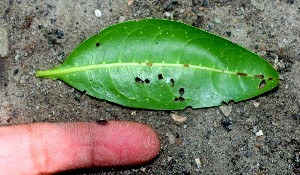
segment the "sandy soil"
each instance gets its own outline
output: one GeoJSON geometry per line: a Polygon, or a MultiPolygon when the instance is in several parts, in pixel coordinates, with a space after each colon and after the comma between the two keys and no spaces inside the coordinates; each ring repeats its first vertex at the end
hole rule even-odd
{"type": "Polygon", "coordinates": [[[51,0],[44,1],[38,0],[1,0],[0,8],[0,125],[7,125],[37,122],[53,122],[94,121],[100,119],[114,119],[135,121],[145,123],[156,129],[161,139],[161,152],[157,159],[147,165],[130,169],[120,169],[104,170],[98,169],[72,171],[73,174],[249,174],[300,174],[300,111],[299,107],[300,97],[300,2],[295,0],[278,0],[270,1],[248,0],[201,0],[197,1],[187,0],[170,0],[150,1],[136,0],[132,2],[123,0],[88,1],[80,0],[76,1],[66,0],[55,1],[51,0]],[[182,21],[225,37],[256,52],[262,56],[278,69],[282,79],[278,88],[268,93],[247,101],[216,107],[196,110],[188,109],[180,111],[153,111],[131,109],[95,99],[85,95],[62,82],[44,79],[37,79],[34,74],[36,70],[49,68],[61,64],[68,54],[81,42],[105,27],[125,20],[146,18],[146,17],[172,19],[182,21]],[[175,122],[172,118],[175,114],[188,119],[182,123],[175,122]],[[101,17],[96,17],[94,12],[98,8],[102,13],[101,17]],[[258,137],[254,134],[262,129],[263,135],[258,137]]]}

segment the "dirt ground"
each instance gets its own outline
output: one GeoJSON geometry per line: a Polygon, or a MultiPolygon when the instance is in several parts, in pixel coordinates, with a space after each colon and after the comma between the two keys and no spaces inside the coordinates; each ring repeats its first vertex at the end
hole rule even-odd
{"type": "Polygon", "coordinates": [[[92,0],[88,1],[82,0],[49,0],[45,1],[37,0],[0,0],[0,125],[11,125],[23,123],[46,122],[94,121],[100,119],[111,119],[135,121],[148,124],[156,130],[161,140],[161,151],[159,156],[152,162],[141,167],[118,169],[106,169],[78,170],[67,173],[78,174],[251,174],[300,174],[300,77],[300,2],[296,0],[276,0],[272,1],[248,0],[157,0],[92,0]],[[61,64],[68,54],[81,42],[107,26],[131,19],[150,18],[174,19],[196,26],[225,37],[259,54],[276,67],[281,76],[281,81],[278,88],[258,97],[242,102],[216,107],[194,110],[189,108],[181,111],[153,111],[137,109],[131,109],[87,96],[60,81],[35,78],[35,70],[45,69],[61,64]],[[173,120],[172,116],[186,117],[187,121],[179,123],[173,120]],[[98,18],[95,14],[97,8],[103,13],[98,18]],[[260,130],[264,132],[262,136],[256,136],[260,130]]]}

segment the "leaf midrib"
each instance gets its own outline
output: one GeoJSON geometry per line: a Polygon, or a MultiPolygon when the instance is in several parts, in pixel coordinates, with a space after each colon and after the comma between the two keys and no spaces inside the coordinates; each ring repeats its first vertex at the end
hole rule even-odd
{"type": "MultiPolygon", "coordinates": [[[[219,72],[219,73],[235,75],[239,76],[237,72],[207,67],[198,65],[199,66],[187,64],[173,63],[150,63],[144,62],[146,63],[111,63],[105,64],[107,63],[91,65],[79,66],[68,67],[45,70],[46,71],[36,71],[37,78],[38,77],[44,77],[57,76],[67,74],[92,70],[104,68],[125,67],[134,67],[138,66],[151,67],[175,67],[179,68],[179,67],[188,69],[189,68],[201,70],[205,70],[213,72],[219,72]]],[[[251,77],[255,77],[254,75],[246,74],[246,72],[244,76],[251,77]]]]}

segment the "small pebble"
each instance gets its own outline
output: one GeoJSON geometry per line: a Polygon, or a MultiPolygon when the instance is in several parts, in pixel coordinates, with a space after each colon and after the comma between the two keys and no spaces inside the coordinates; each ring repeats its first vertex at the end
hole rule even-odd
{"type": "Polygon", "coordinates": [[[196,158],[195,161],[198,168],[199,169],[201,169],[201,162],[200,158],[196,158]]]}
{"type": "Polygon", "coordinates": [[[256,101],[253,103],[254,107],[257,107],[255,108],[259,107],[260,103],[256,101]]]}
{"type": "Polygon", "coordinates": [[[227,105],[224,104],[219,107],[219,108],[224,115],[224,116],[228,117],[230,114],[232,110],[232,105],[229,104],[227,105]]]}
{"type": "Polygon", "coordinates": [[[214,22],[217,24],[220,24],[221,22],[222,21],[218,18],[214,18],[214,22]]]}
{"type": "Polygon", "coordinates": [[[110,112],[114,109],[110,108],[106,108],[105,110],[106,112],[110,112]]]}
{"type": "Polygon", "coordinates": [[[165,12],[165,16],[168,17],[172,16],[171,15],[171,13],[169,12],[165,12]]]}
{"type": "Polygon", "coordinates": [[[128,4],[129,6],[133,4],[134,2],[134,0],[128,0],[128,4]]]}
{"type": "Polygon", "coordinates": [[[254,134],[256,133],[258,128],[256,127],[258,126],[253,126],[252,130],[254,134]]]}
{"type": "Polygon", "coordinates": [[[120,16],[119,18],[119,22],[123,22],[126,21],[126,17],[124,16],[120,16]]]}
{"type": "Polygon", "coordinates": [[[171,144],[175,144],[175,136],[173,134],[167,133],[166,136],[168,137],[170,145],[171,144]]]}
{"type": "Polygon", "coordinates": [[[257,135],[255,136],[259,137],[264,135],[262,130],[260,130],[254,134],[257,135]]]}
{"type": "Polygon", "coordinates": [[[93,12],[95,12],[95,16],[99,18],[102,16],[102,12],[98,9],[97,9],[93,12]]]}
{"type": "Polygon", "coordinates": [[[187,117],[182,116],[175,114],[171,114],[171,118],[176,122],[180,123],[184,123],[187,119],[187,117]]]}
{"type": "Polygon", "coordinates": [[[145,172],[146,170],[146,168],[145,167],[141,167],[140,170],[140,171],[145,172]]]}
{"type": "Polygon", "coordinates": [[[132,111],[131,114],[131,116],[136,116],[136,111],[132,111]]]}

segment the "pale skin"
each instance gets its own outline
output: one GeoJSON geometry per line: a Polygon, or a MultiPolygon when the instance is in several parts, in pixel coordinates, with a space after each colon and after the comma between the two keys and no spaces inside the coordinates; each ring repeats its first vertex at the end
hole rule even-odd
{"type": "Polygon", "coordinates": [[[136,165],[145,163],[153,159],[158,155],[160,148],[160,142],[156,133],[152,128],[144,124],[134,122],[118,121],[111,121],[105,122],[86,122],[64,123],[53,124],[49,123],[38,123],[32,124],[0,127],[0,174],[12,175],[27,174],[50,174],[73,169],[95,167],[114,167],[136,165]]]}

